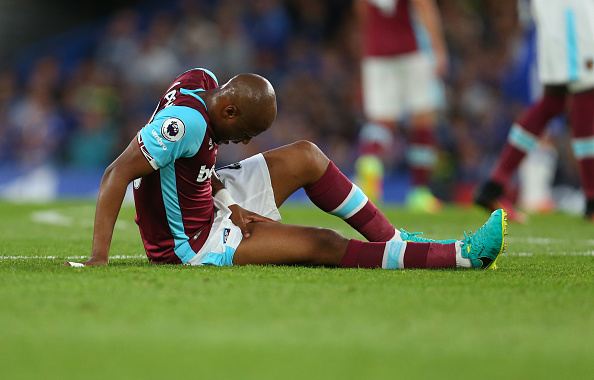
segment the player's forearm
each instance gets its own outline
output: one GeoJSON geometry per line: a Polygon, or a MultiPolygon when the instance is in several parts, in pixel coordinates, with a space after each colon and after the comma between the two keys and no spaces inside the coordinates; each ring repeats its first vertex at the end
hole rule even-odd
{"type": "Polygon", "coordinates": [[[101,182],[96,209],[93,238],[93,246],[90,261],[94,263],[102,264],[106,264],[108,260],[110,246],[114,228],[129,181],[117,175],[117,171],[110,167],[106,171],[101,182]]]}
{"type": "Polygon", "coordinates": [[[447,49],[439,10],[434,0],[414,0],[414,3],[426,28],[432,43],[432,46],[435,53],[439,55],[443,55],[447,54],[447,49]]]}
{"type": "Polygon", "coordinates": [[[212,195],[215,196],[218,192],[219,191],[225,188],[223,184],[220,180],[216,172],[213,172],[211,179],[212,195]]]}
{"type": "Polygon", "coordinates": [[[226,190],[223,184],[220,180],[218,176],[215,171],[211,179],[212,194],[214,198],[222,203],[224,206],[229,207],[233,205],[237,205],[237,202],[233,198],[230,193],[226,190]]]}

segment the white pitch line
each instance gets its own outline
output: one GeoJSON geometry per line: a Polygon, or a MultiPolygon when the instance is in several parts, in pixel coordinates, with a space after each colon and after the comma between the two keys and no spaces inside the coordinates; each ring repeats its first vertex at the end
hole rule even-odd
{"type": "MultiPolygon", "coordinates": [[[[55,225],[65,227],[92,227],[94,223],[93,217],[79,217],[75,218],[71,216],[64,215],[63,210],[56,209],[52,210],[35,211],[31,213],[31,218],[34,223],[55,225]]],[[[117,220],[115,226],[116,229],[121,230],[131,229],[132,225],[130,222],[123,220],[117,220]]],[[[75,212],[82,208],[74,208],[75,212]]],[[[84,210],[86,207],[82,207],[84,210]]]]}
{"type": "MultiPolygon", "coordinates": [[[[33,259],[48,259],[53,260],[57,259],[68,260],[80,260],[88,258],[88,256],[68,256],[64,257],[60,256],[0,256],[0,260],[10,260],[33,259]]],[[[139,259],[146,258],[146,255],[115,255],[110,257],[110,259],[125,259],[123,260],[132,259],[139,259]]]]}
{"type": "Polygon", "coordinates": [[[69,226],[73,225],[73,218],[66,216],[59,212],[55,210],[49,210],[45,211],[40,211],[32,213],[31,216],[32,220],[37,223],[49,224],[65,226],[69,226]]]}
{"type": "MultiPolygon", "coordinates": [[[[589,250],[587,251],[554,252],[540,252],[536,253],[532,252],[513,252],[507,251],[502,254],[505,256],[510,256],[529,257],[541,255],[552,256],[594,256],[594,250],[589,250]]],[[[65,260],[80,260],[88,258],[88,256],[0,256],[0,260],[17,260],[40,259],[54,260],[58,259],[65,260]]],[[[110,257],[110,259],[132,260],[133,259],[142,259],[146,258],[146,255],[115,255],[110,257]]]]}

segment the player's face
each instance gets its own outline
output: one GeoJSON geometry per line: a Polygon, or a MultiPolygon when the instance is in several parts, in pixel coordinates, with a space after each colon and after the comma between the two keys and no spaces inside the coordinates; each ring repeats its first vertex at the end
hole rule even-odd
{"type": "Polygon", "coordinates": [[[232,143],[237,144],[241,143],[248,144],[252,138],[258,135],[268,128],[260,128],[256,126],[251,126],[244,123],[240,120],[236,119],[232,122],[230,122],[217,126],[215,133],[216,143],[219,144],[227,144],[232,143]]]}
{"type": "Polygon", "coordinates": [[[267,109],[260,109],[244,116],[239,116],[237,107],[234,105],[228,105],[223,108],[221,112],[214,112],[214,117],[210,118],[213,125],[213,131],[215,135],[215,140],[217,144],[239,143],[248,144],[252,138],[267,130],[272,124],[276,116],[276,103],[271,103],[267,109]]]}

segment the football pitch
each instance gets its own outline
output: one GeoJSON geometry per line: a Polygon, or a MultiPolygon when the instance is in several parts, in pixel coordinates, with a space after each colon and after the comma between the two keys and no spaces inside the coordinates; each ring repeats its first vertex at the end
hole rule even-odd
{"type": "MultiPolygon", "coordinates": [[[[97,268],[72,268],[59,266],[67,260],[80,260],[90,252],[94,203],[79,201],[35,205],[0,203],[0,379],[149,379],[184,378],[247,379],[471,379],[592,379],[594,364],[594,226],[575,216],[560,214],[533,216],[528,225],[509,224],[508,249],[498,261],[499,269],[487,271],[461,270],[383,270],[253,266],[224,268],[150,265],[144,256],[131,204],[123,206],[113,239],[110,266],[97,268]]],[[[477,209],[447,208],[437,216],[413,215],[398,207],[383,207],[393,224],[435,238],[462,238],[462,231],[476,230],[489,216],[477,209]]],[[[285,223],[315,225],[333,228],[349,237],[361,238],[344,223],[309,206],[294,204],[281,209],[285,223]]]]}

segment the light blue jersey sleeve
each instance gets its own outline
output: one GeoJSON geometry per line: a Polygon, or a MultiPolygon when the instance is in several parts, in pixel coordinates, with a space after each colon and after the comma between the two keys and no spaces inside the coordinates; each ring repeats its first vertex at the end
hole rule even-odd
{"type": "Polygon", "coordinates": [[[148,158],[152,166],[156,169],[165,167],[179,158],[184,157],[192,157],[197,153],[203,141],[206,131],[207,125],[205,120],[201,113],[194,109],[184,106],[171,106],[165,108],[157,113],[152,122],[143,127],[140,132],[143,144],[152,158],[148,158]]]}

